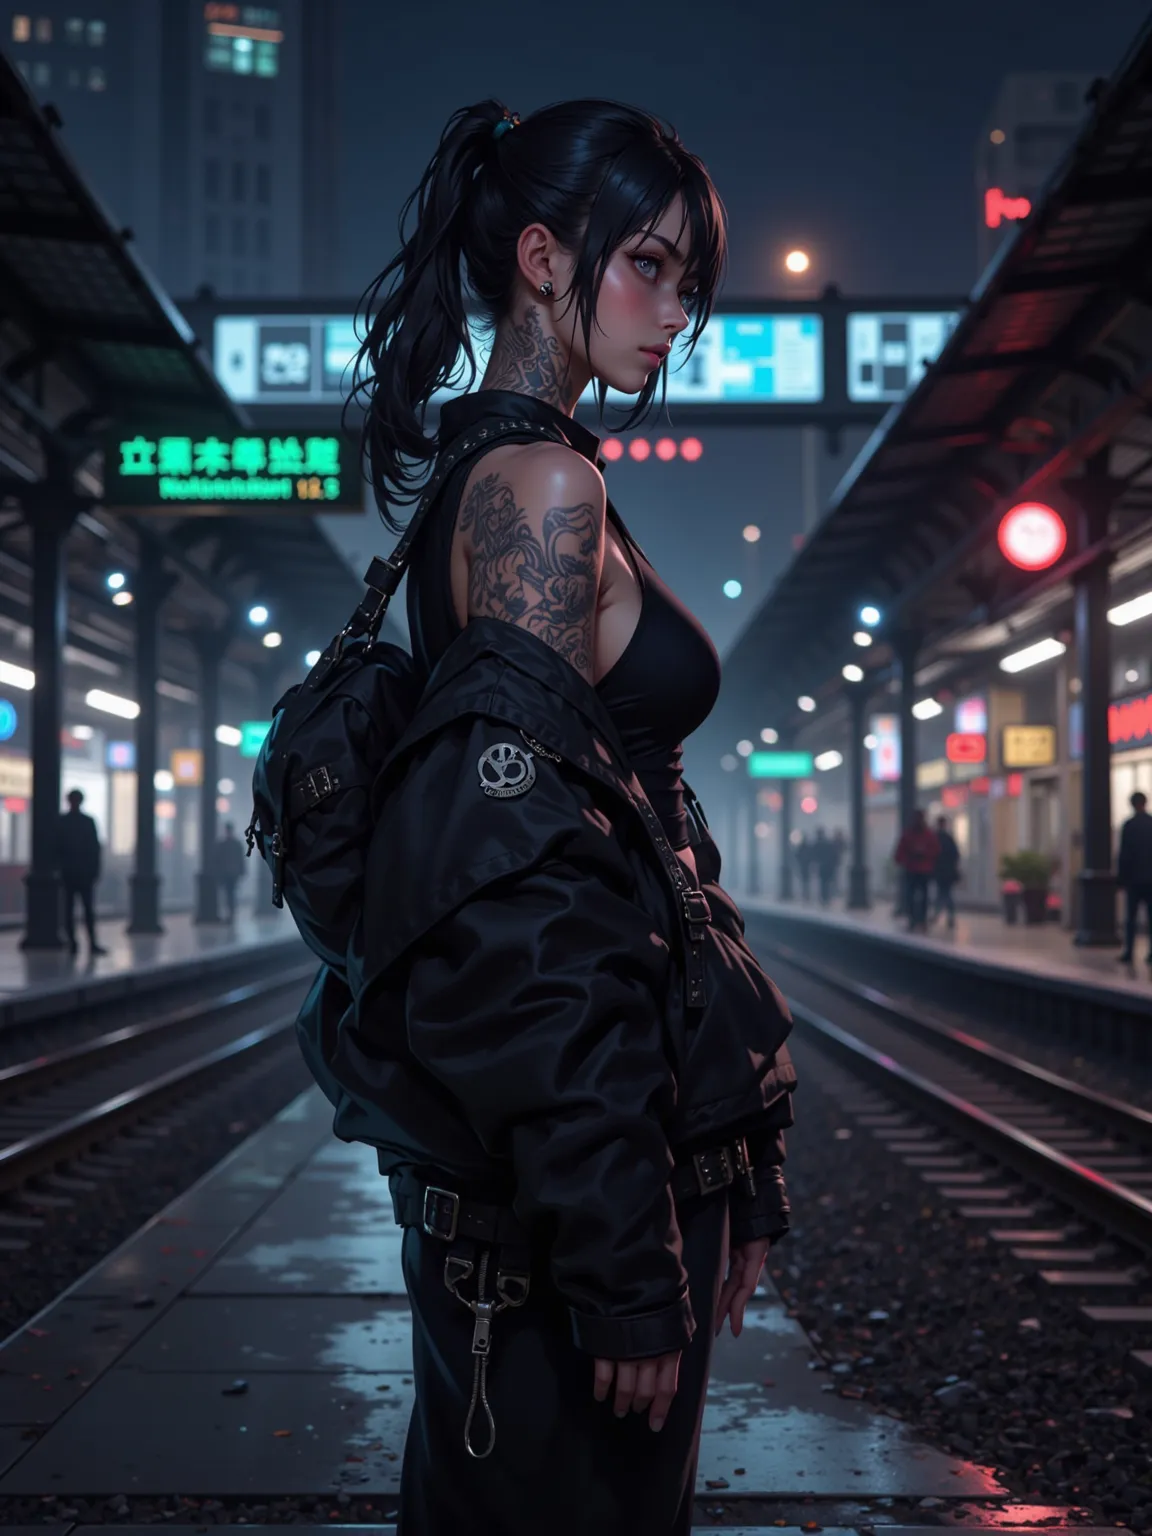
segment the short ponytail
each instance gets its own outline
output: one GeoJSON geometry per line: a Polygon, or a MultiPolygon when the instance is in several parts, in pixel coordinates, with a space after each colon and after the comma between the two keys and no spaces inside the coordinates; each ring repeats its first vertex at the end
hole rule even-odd
{"type": "MultiPolygon", "coordinates": [[[[367,330],[355,360],[350,402],[367,393],[361,446],[381,517],[394,533],[401,529],[387,508],[413,503],[440,442],[425,430],[428,402],[439,389],[458,386],[461,351],[471,367],[464,389],[472,389],[478,371],[468,328],[469,314],[493,327],[505,316],[514,288],[517,243],[523,228],[538,221],[550,229],[561,248],[576,255],[572,285],[588,346],[600,283],[613,251],[629,237],[656,224],[677,193],[683,193],[698,295],[689,347],[694,345],[711,311],[727,251],[724,209],[704,167],[658,119],[629,106],[602,100],[577,100],[543,108],[498,137],[493,130],[510,114],[501,102],[489,99],[453,113],[419,185],[403,205],[398,226],[402,248],[362,297],[367,330]],[[404,233],[414,208],[415,227],[404,233]]],[[[663,370],[649,377],[637,407],[620,429],[629,428],[646,413],[663,370]]],[[[597,393],[603,411],[604,386],[597,393]]]]}

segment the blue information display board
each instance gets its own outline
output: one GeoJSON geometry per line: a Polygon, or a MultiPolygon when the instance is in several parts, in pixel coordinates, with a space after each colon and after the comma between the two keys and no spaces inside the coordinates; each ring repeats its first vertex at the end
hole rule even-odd
{"type": "Polygon", "coordinates": [[[908,312],[852,312],[847,317],[847,392],[850,400],[856,402],[893,402],[902,399],[920,380],[929,364],[939,355],[959,318],[959,311],[908,312]]]}

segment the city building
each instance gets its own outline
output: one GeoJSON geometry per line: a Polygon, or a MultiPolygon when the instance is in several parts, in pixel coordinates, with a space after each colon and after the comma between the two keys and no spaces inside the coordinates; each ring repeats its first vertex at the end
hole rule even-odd
{"type": "Polygon", "coordinates": [[[1095,76],[1092,72],[1028,73],[1007,75],[983,126],[977,148],[975,167],[977,203],[977,246],[978,272],[983,272],[1003,242],[1032,209],[1049,175],[1079,132],[1089,108],[1087,94],[1095,76]]]}
{"type": "Polygon", "coordinates": [[[66,5],[41,4],[9,11],[0,40],[42,104],[52,102],[63,121],[63,140],[118,226],[131,230],[139,253],[170,293],[184,298],[206,285],[219,295],[295,295],[332,291],[336,269],[336,0],[281,0],[275,7],[183,0],[70,0],[66,5]]]}

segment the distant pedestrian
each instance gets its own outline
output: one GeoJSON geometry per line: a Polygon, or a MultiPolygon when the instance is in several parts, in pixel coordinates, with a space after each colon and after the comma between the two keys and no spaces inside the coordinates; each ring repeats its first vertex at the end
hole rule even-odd
{"type": "Polygon", "coordinates": [[[814,860],[814,846],[809,841],[806,835],[802,834],[795,850],[795,860],[800,879],[802,899],[807,902],[810,898],[810,886],[814,860]]]}
{"type": "Polygon", "coordinates": [[[812,853],[812,860],[817,876],[820,905],[827,907],[831,899],[836,870],[837,855],[835,845],[828,837],[824,829],[820,828],[816,833],[812,853]]]}
{"type": "Polygon", "coordinates": [[[954,888],[960,877],[960,854],[958,845],[950,832],[947,819],[941,815],[936,822],[936,834],[939,848],[933,872],[933,879],[935,887],[935,907],[933,918],[938,918],[942,912],[947,911],[947,927],[954,930],[955,920],[954,888]]]}
{"type": "Polygon", "coordinates": [[[218,888],[224,896],[225,921],[234,923],[236,915],[236,887],[245,869],[245,851],[232,823],[226,823],[214,849],[214,872],[218,888]]]}
{"type": "Polygon", "coordinates": [[[909,931],[927,931],[928,884],[935,868],[940,846],[936,835],[928,825],[924,811],[919,808],[902,834],[895,853],[895,861],[905,872],[906,909],[909,931]]]}
{"type": "Polygon", "coordinates": [[[1142,904],[1149,919],[1149,949],[1148,961],[1152,964],[1152,818],[1147,811],[1147,797],[1138,791],[1131,795],[1130,804],[1134,813],[1124,824],[1121,831],[1118,860],[1118,884],[1126,891],[1126,917],[1124,949],[1119,958],[1124,964],[1132,960],[1138,914],[1142,904]]]}
{"type": "Polygon", "coordinates": [[[64,922],[70,952],[74,955],[78,952],[74,923],[74,907],[77,896],[81,902],[92,956],[108,953],[97,941],[94,914],[94,887],[101,873],[101,849],[95,820],[80,810],[85,795],[79,790],[72,790],[67,797],[70,810],[59,817],[57,861],[64,897],[64,922]]]}
{"type": "Polygon", "coordinates": [[[834,849],[832,886],[834,895],[840,895],[839,875],[847,854],[847,842],[844,832],[838,828],[833,834],[831,841],[834,849]]]}

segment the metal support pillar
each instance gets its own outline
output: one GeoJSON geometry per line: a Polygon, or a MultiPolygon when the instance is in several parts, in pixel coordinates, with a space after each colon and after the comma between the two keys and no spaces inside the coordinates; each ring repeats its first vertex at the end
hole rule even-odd
{"type": "Polygon", "coordinates": [[[749,894],[755,896],[761,895],[761,871],[760,840],[755,829],[760,818],[759,796],[761,781],[750,779],[746,782],[750,811],[749,841],[748,846],[749,872],[749,894]]]}
{"type": "Polygon", "coordinates": [[[793,785],[793,780],[783,779],[778,781],[778,790],[781,797],[781,805],[779,821],[781,838],[779,878],[779,898],[783,901],[792,901],[794,893],[794,852],[791,842],[793,785]]]}
{"type": "Polygon", "coordinates": [[[849,871],[847,907],[852,911],[871,908],[867,859],[864,785],[865,771],[865,754],[864,741],[868,695],[864,684],[852,684],[845,690],[848,698],[850,719],[849,781],[850,797],[851,865],[849,871]]]}
{"type": "Polygon", "coordinates": [[[25,879],[27,892],[25,929],[20,948],[54,950],[64,947],[60,931],[60,897],[57,867],[61,789],[64,658],[67,622],[67,539],[77,512],[66,486],[53,487],[50,482],[29,506],[32,541],[32,609],[34,689],[32,695],[32,741],[33,787],[31,864],[25,879]]]}
{"type": "MultiPolygon", "coordinates": [[[[1082,794],[1083,862],[1079,877],[1079,918],[1074,942],[1088,947],[1119,944],[1116,920],[1116,882],[1113,870],[1111,815],[1111,749],[1108,731],[1110,691],[1110,644],[1107,614],[1111,552],[1103,550],[1074,576],[1074,620],[1083,726],[1082,794]]],[[[1117,482],[1090,469],[1083,479],[1066,481],[1064,487],[1078,505],[1079,548],[1084,551],[1102,542],[1107,535],[1109,511],[1118,489],[1117,482]]]]}
{"type": "Polygon", "coordinates": [[[134,582],[136,631],[136,692],[140,708],[135,731],[137,792],[135,870],[130,879],[130,919],[126,931],[131,934],[159,934],[165,931],[160,920],[160,878],[157,872],[155,815],[155,776],[158,764],[159,703],[157,695],[160,612],[163,602],[177,581],[165,573],[163,552],[149,540],[143,540],[134,582]]]}
{"type": "Polygon", "coordinates": [[[899,793],[899,820],[901,833],[911,822],[916,809],[916,767],[917,761],[916,738],[916,718],[913,711],[916,700],[915,673],[920,637],[912,631],[904,631],[895,636],[895,648],[898,660],[900,676],[899,722],[901,771],[899,793]]]}
{"type": "Polygon", "coordinates": [[[220,922],[217,883],[214,867],[217,815],[218,754],[216,732],[219,721],[219,695],[220,665],[232,637],[230,630],[201,633],[197,642],[201,680],[200,730],[203,767],[200,800],[200,868],[196,878],[196,902],[194,922],[200,924],[220,922]]]}

